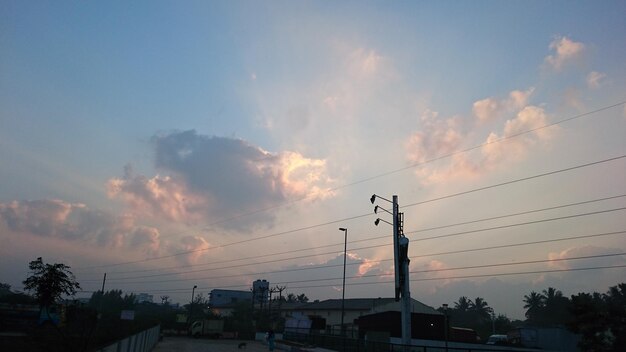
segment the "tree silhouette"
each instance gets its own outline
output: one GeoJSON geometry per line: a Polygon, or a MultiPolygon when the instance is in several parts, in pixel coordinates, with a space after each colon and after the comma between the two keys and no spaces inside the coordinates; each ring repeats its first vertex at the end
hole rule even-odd
{"type": "Polygon", "coordinates": [[[41,308],[46,308],[59,301],[62,295],[73,296],[80,287],[74,276],[67,265],[58,263],[52,264],[43,263],[42,257],[38,257],[37,260],[29,262],[29,268],[32,274],[23,282],[25,290],[30,291],[34,291],[34,295],[41,308]]]}
{"type": "Polygon", "coordinates": [[[538,319],[539,313],[541,309],[544,305],[544,301],[545,297],[542,295],[532,290],[529,295],[525,295],[523,300],[525,304],[524,307],[527,310],[525,314],[526,318],[530,321],[535,321],[538,319]]]}
{"type": "Polygon", "coordinates": [[[469,300],[469,312],[473,313],[473,314],[478,320],[483,321],[491,320],[491,314],[493,310],[482,297],[477,297],[473,302],[469,300]]]}
{"type": "Polygon", "coordinates": [[[469,299],[465,296],[461,296],[458,301],[453,304],[455,305],[454,309],[460,312],[467,312],[472,304],[471,300],[469,299]]]}

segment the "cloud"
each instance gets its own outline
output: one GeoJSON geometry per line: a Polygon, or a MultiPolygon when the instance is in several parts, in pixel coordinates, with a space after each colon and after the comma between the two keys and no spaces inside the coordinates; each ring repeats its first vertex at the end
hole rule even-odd
{"type": "MultiPolygon", "coordinates": [[[[107,184],[109,196],[124,200],[134,214],[150,217],[159,217],[178,222],[209,222],[278,205],[289,200],[305,197],[310,200],[333,196],[328,190],[332,182],[327,175],[325,160],[307,158],[296,152],[286,151],[279,153],[271,153],[239,139],[202,136],[192,130],[153,137],[156,156],[156,168],[168,176],[155,175],[151,178],[141,175],[134,175],[128,169],[123,177],[110,179],[107,184]]],[[[269,214],[257,214],[242,221],[227,222],[221,225],[231,228],[244,227],[256,222],[267,222],[273,219],[269,214]]]]}
{"type": "Polygon", "coordinates": [[[439,118],[439,113],[427,109],[421,116],[421,129],[410,136],[405,144],[410,162],[415,163],[420,163],[435,157],[448,154],[458,149],[463,138],[462,132],[460,130],[460,120],[454,117],[443,119],[439,118]]]}
{"type": "Polygon", "coordinates": [[[576,42],[564,36],[558,36],[550,43],[549,48],[554,52],[545,58],[545,62],[557,71],[562,69],[565,64],[579,57],[585,49],[585,45],[580,42],[576,42]]]}
{"type": "Polygon", "coordinates": [[[157,229],[146,227],[137,227],[134,223],[134,218],[125,215],[115,216],[101,211],[91,210],[82,204],[70,203],[60,200],[36,200],[34,201],[13,201],[9,203],[0,203],[0,221],[4,223],[10,232],[18,236],[22,233],[51,238],[56,238],[112,248],[128,247],[145,252],[158,251],[159,233],[157,229]]]}
{"type": "Polygon", "coordinates": [[[499,136],[492,132],[488,137],[486,142],[481,151],[483,155],[483,162],[484,167],[489,168],[506,161],[516,161],[521,160],[525,156],[528,149],[539,141],[547,141],[552,137],[553,133],[550,129],[542,129],[521,135],[520,133],[538,128],[546,125],[548,122],[546,114],[543,108],[535,106],[528,106],[519,112],[515,118],[506,121],[503,131],[503,135],[499,136]],[[510,139],[505,143],[495,143],[499,139],[513,136],[520,135],[510,139]]]}
{"type": "Polygon", "coordinates": [[[505,113],[516,111],[524,107],[528,104],[528,100],[534,91],[534,86],[525,91],[515,90],[510,92],[507,98],[503,99],[499,99],[492,97],[476,101],[473,105],[473,112],[480,122],[484,122],[492,120],[505,113]]]}
{"type": "Polygon", "coordinates": [[[598,89],[602,85],[605,78],[606,78],[606,74],[599,72],[595,71],[591,71],[587,76],[586,80],[588,88],[593,89],[598,89]]]}
{"type": "MultiPolygon", "coordinates": [[[[477,177],[502,165],[520,161],[526,156],[528,149],[541,142],[547,142],[553,138],[554,129],[540,129],[527,133],[522,133],[547,125],[548,121],[547,116],[543,108],[531,105],[523,108],[512,118],[506,121],[501,133],[490,132],[480,149],[480,155],[472,157],[469,153],[454,153],[461,150],[462,141],[469,137],[469,133],[463,132],[457,118],[439,119],[437,112],[427,111],[422,117],[422,125],[419,131],[412,134],[406,141],[407,159],[412,163],[418,163],[442,156],[454,154],[442,164],[428,164],[417,169],[416,173],[423,183],[427,184],[444,182],[453,179],[477,177]],[[504,142],[497,142],[503,138],[517,136],[504,142]]],[[[526,100],[519,96],[511,97],[507,100],[511,105],[526,100]]]]}
{"type": "Polygon", "coordinates": [[[203,238],[198,236],[185,236],[178,239],[164,239],[158,228],[136,224],[135,217],[128,215],[114,215],[101,211],[93,210],[82,204],[70,203],[60,200],[36,200],[34,201],[13,201],[9,203],[0,203],[0,230],[4,236],[18,236],[27,235],[64,241],[93,248],[106,248],[139,253],[143,255],[156,256],[173,254],[190,251],[195,252],[185,255],[176,256],[176,260],[185,264],[193,264],[208,252],[196,250],[209,248],[210,244],[203,238]]]}
{"type": "Polygon", "coordinates": [[[572,247],[559,252],[549,252],[548,257],[550,266],[560,269],[569,269],[582,266],[609,265],[617,265],[626,263],[626,261],[623,256],[617,256],[602,258],[592,258],[581,260],[562,260],[567,258],[591,256],[609,254],[623,251],[619,249],[613,248],[600,247],[591,245],[584,245],[586,246],[572,247]]]}

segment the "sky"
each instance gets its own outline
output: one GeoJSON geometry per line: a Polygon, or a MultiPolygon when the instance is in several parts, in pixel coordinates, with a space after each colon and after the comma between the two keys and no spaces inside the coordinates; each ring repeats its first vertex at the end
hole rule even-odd
{"type": "MultiPolygon", "coordinates": [[[[187,303],[195,284],[204,296],[213,288],[249,290],[254,279],[265,279],[289,293],[304,293],[311,299],[342,298],[344,233],[337,228],[347,228],[346,298],[393,297],[392,227],[374,219],[393,220],[385,211],[374,214],[370,196],[398,197],[410,246],[411,297],[434,307],[454,303],[461,296],[484,298],[497,313],[523,319],[523,295],[555,286],[567,296],[581,292],[604,292],[626,278],[626,21],[623,1],[394,1],[101,1],[6,1],[0,2],[0,281],[21,291],[30,260],[69,264],[82,288],[77,297],[90,297],[107,273],[105,288],[170,297],[173,302],[187,303]]],[[[390,211],[392,205],[380,198],[376,204],[390,211]]]]}

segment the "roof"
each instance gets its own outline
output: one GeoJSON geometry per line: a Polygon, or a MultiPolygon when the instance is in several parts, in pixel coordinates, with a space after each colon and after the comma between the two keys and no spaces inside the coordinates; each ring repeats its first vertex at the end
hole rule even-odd
{"type": "MultiPolygon", "coordinates": [[[[364,310],[368,311],[381,306],[396,303],[395,298],[353,298],[349,299],[345,299],[345,310],[364,310]]],[[[302,305],[296,308],[298,310],[340,310],[342,306],[342,299],[330,299],[323,301],[308,303],[302,305]]],[[[411,299],[412,303],[413,312],[418,313],[438,315],[443,315],[433,308],[422,303],[414,299],[411,299]]]]}

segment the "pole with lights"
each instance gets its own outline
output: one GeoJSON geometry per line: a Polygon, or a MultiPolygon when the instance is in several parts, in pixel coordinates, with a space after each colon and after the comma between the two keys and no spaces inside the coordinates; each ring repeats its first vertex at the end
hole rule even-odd
{"type": "Polygon", "coordinates": [[[392,210],[391,212],[377,205],[374,207],[374,211],[377,215],[378,210],[382,210],[392,215],[393,219],[392,223],[380,218],[375,219],[376,227],[382,221],[393,226],[394,262],[395,284],[395,297],[396,301],[401,300],[401,315],[402,341],[403,345],[407,346],[411,345],[411,306],[410,289],[408,248],[409,242],[408,238],[404,236],[403,231],[404,214],[399,212],[398,197],[394,194],[391,201],[375,194],[369,199],[373,205],[377,198],[384,200],[392,204],[392,210]]]}

